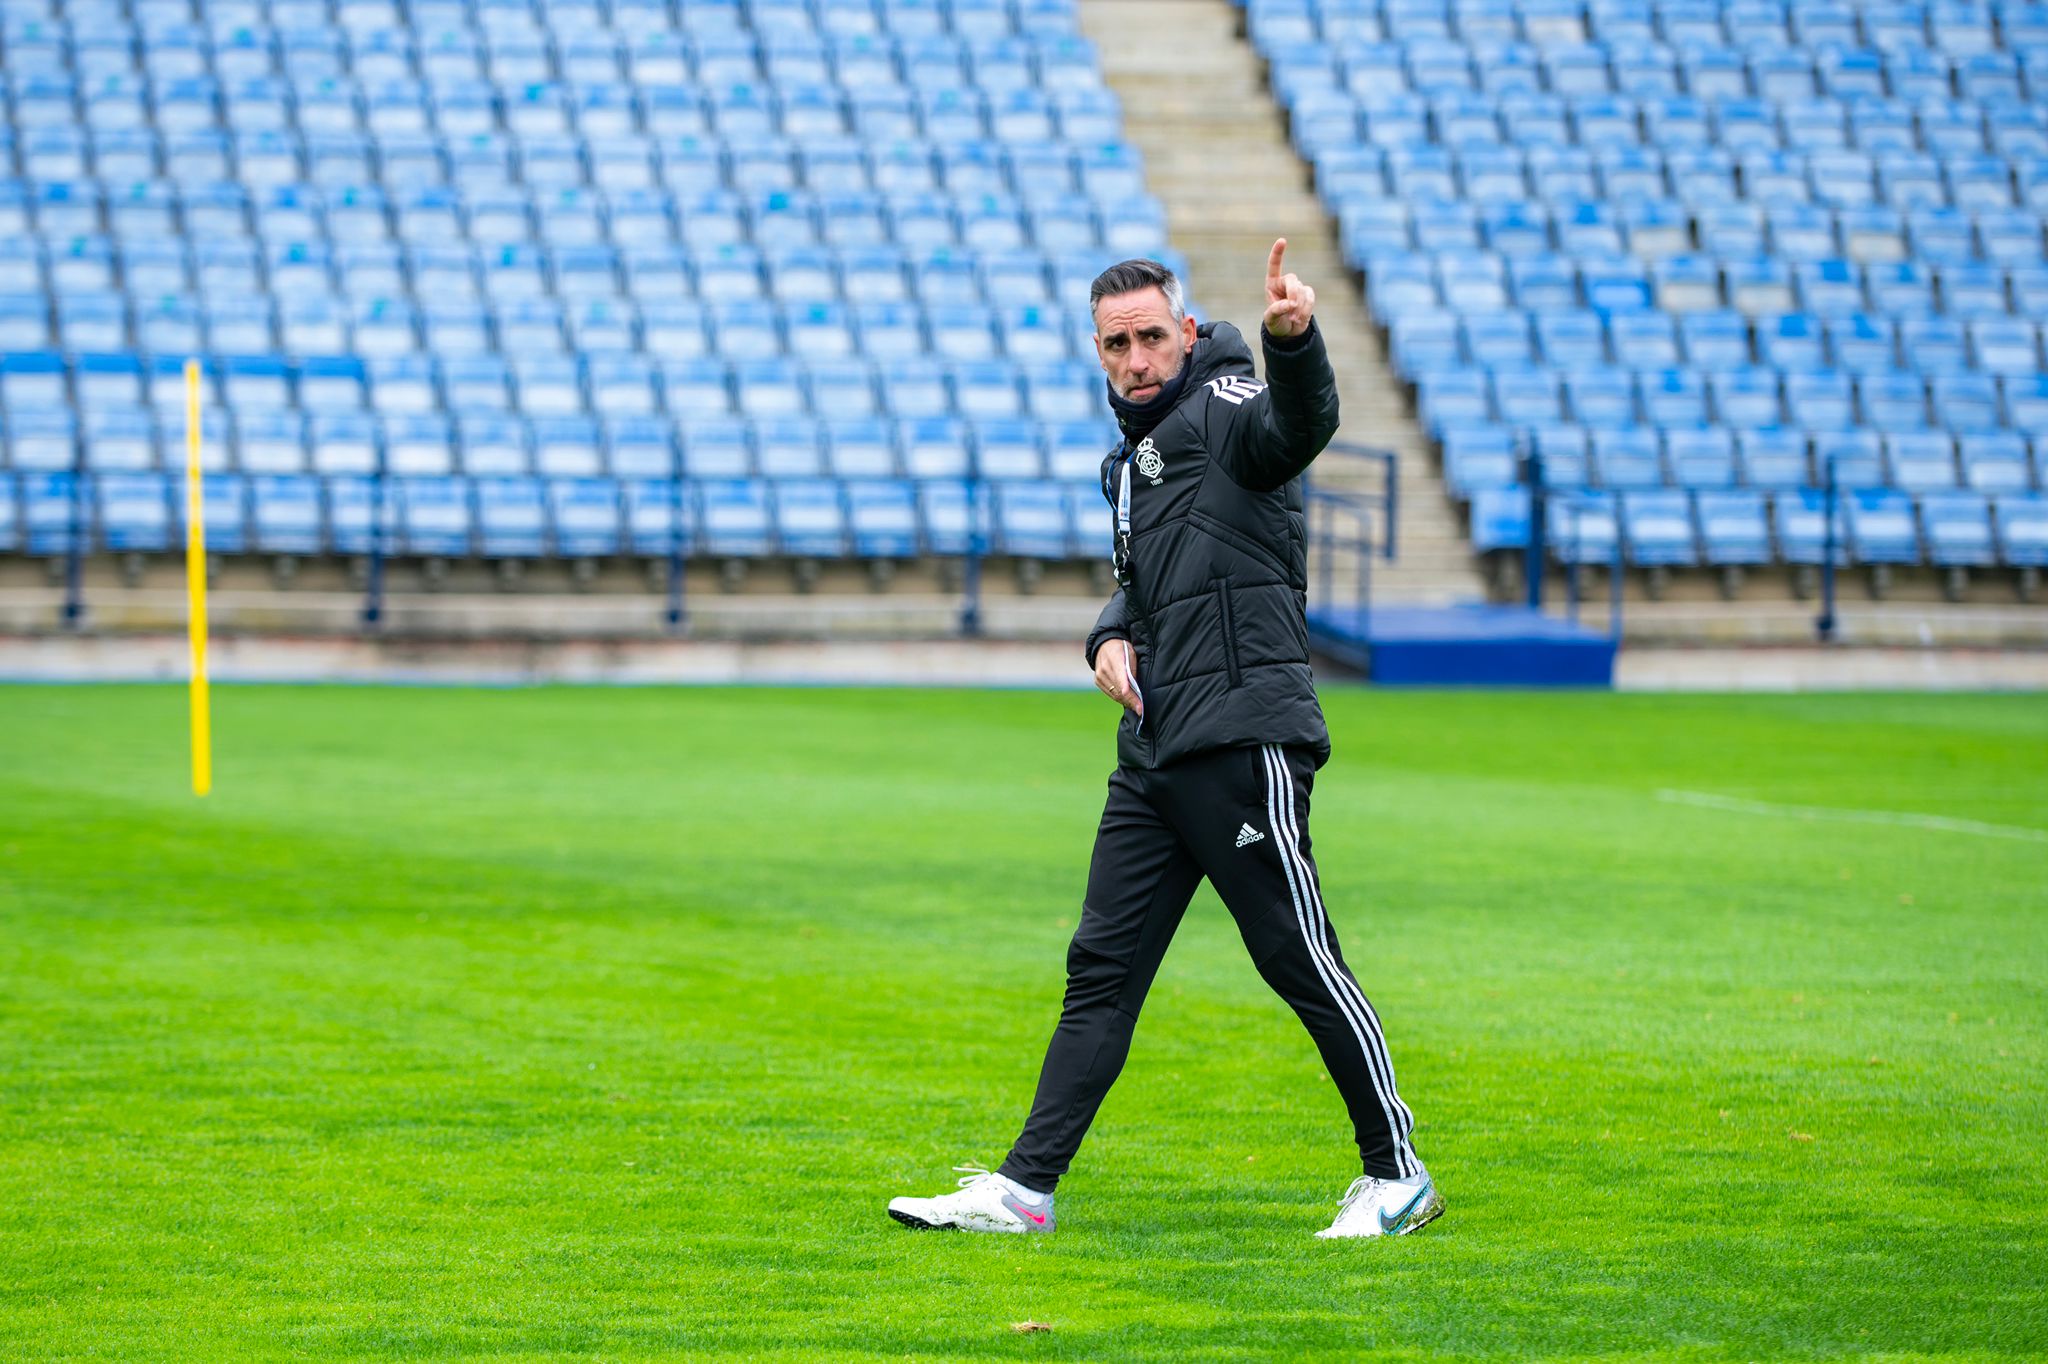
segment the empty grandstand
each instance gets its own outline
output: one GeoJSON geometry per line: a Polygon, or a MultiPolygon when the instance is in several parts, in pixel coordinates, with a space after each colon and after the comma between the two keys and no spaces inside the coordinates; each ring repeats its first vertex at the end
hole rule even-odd
{"type": "Polygon", "coordinates": [[[1560,556],[1604,564],[1618,547],[1636,565],[1718,567],[1731,591],[1745,566],[1818,564],[1831,538],[1842,560],[1873,567],[1934,564],[1959,595],[1969,570],[2007,566],[2029,594],[2048,555],[2048,508],[2039,481],[2048,443],[2042,324],[2048,310],[2042,217],[2048,210],[2048,7],[2011,0],[1838,4],[1817,0],[1249,0],[1248,23],[1304,155],[1382,326],[1481,552],[1518,549],[1529,540],[1531,474],[1550,489],[1548,538],[1560,556]],[[1825,512],[1830,475],[1839,494],[1832,536],[1825,512]]]}
{"type": "Polygon", "coordinates": [[[1104,263],[1134,253],[1168,258],[1224,316],[1245,317],[1230,264],[1283,230],[1325,290],[1351,439],[1401,448],[1402,558],[1378,578],[1391,600],[1436,603],[1514,591],[1532,537],[1567,564],[1639,568],[1651,596],[1770,577],[1741,611],[1811,589],[1822,559],[1866,569],[1873,593],[1938,581],[1951,597],[2033,596],[2048,555],[2048,375],[2041,324],[2048,315],[2048,6],[1695,0],[1247,0],[1225,54],[1178,0],[9,0],[0,16],[0,589],[47,588],[74,554],[105,602],[183,543],[184,360],[197,355],[205,378],[207,545],[230,582],[360,589],[392,561],[397,589],[594,588],[655,603],[690,573],[752,592],[954,588],[990,555],[1028,592],[1050,568],[1064,635],[1104,587],[1097,465],[1113,438],[1086,333],[1085,284],[1104,263]]]}
{"type": "Polygon", "coordinates": [[[982,549],[1035,561],[1094,554],[1097,465],[1113,439],[1086,336],[1086,283],[1110,259],[1167,252],[1163,225],[1070,0],[783,0],[526,4],[483,0],[200,0],[9,4],[1,37],[8,118],[0,158],[0,380],[6,466],[0,477],[0,548],[49,557],[82,546],[138,556],[180,543],[184,357],[204,357],[208,546],[219,554],[363,556],[373,547],[426,560],[696,556],[890,559],[982,549]]]}

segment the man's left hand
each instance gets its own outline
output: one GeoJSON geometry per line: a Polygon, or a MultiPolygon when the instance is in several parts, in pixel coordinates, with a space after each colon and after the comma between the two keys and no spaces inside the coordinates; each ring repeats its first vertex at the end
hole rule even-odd
{"type": "Polygon", "coordinates": [[[1292,273],[1283,273],[1283,258],[1286,239],[1276,239],[1269,256],[1266,281],[1267,306],[1263,321],[1265,330],[1275,338],[1290,338],[1307,331],[1312,319],[1315,299],[1314,290],[1292,273]]]}

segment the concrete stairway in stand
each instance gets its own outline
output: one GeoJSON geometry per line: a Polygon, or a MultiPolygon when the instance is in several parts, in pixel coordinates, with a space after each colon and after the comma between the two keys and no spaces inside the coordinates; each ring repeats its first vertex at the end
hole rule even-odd
{"type": "MultiPolygon", "coordinates": [[[[1395,450],[1400,456],[1400,539],[1395,563],[1375,562],[1373,596],[1379,603],[1434,604],[1483,598],[1485,587],[1459,514],[1445,495],[1434,455],[1388,365],[1357,278],[1342,260],[1333,222],[1313,193],[1310,170],[1288,141],[1284,116],[1268,90],[1262,62],[1241,32],[1241,12],[1225,0],[1081,0],[1080,24],[1098,48],[1106,79],[1122,99],[1127,137],[1145,154],[1149,184],[1166,206],[1171,241],[1189,260],[1189,293],[1202,317],[1230,320],[1251,336],[1264,310],[1264,266],[1274,237],[1287,237],[1286,267],[1316,289],[1318,315],[1339,377],[1343,421],[1338,440],[1395,450]]],[[[1330,487],[1378,485],[1332,459],[1314,475],[1330,487]]],[[[1353,560],[1340,555],[1335,571],[1345,581],[1353,560]]]]}

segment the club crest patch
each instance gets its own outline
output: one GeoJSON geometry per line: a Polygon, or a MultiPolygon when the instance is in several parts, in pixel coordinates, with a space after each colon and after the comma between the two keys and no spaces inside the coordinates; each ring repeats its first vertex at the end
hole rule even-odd
{"type": "Polygon", "coordinates": [[[1147,436],[1142,440],[1135,453],[1135,465],[1138,471],[1146,477],[1155,485],[1161,483],[1164,466],[1163,458],[1151,437],[1147,436]]]}

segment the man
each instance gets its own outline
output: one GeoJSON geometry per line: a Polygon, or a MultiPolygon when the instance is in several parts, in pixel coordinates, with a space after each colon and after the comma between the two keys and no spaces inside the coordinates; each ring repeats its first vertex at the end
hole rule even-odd
{"type": "Polygon", "coordinates": [[[1054,1191],[1126,1057],[1142,1000],[1197,886],[1206,875],[1230,910],[1260,974],[1298,1013],[1349,1110],[1364,1170],[1321,1238],[1406,1234],[1439,1216],[1444,1204],[1409,1142],[1413,1119],[1397,1093],[1381,1025],[1340,954],[1324,908],[1306,827],[1312,779],[1330,750],[1310,671],[1305,620],[1306,545],[1303,495],[1295,481],[1330,440],[1338,424],[1335,379],[1313,316],[1315,292],[1283,268],[1284,238],[1269,253],[1262,338],[1268,382],[1256,381],[1249,348],[1229,323],[1195,324],[1173,272],[1151,260],[1128,260],[1103,272],[1090,289],[1097,351],[1124,439],[1104,463],[1103,489],[1115,513],[1114,566],[1119,586],[1086,643],[1098,687],[1125,708],[1081,919],[1069,951],[1065,1000],[1024,1130],[997,1172],[971,1171],[953,1195],[892,1200],[889,1214],[911,1227],[1010,1232],[1052,1231],[1054,1191]]]}

